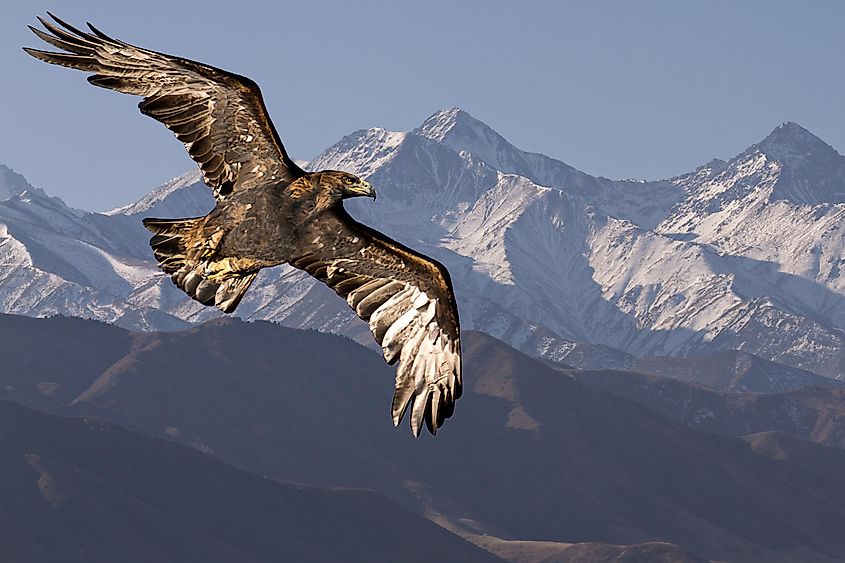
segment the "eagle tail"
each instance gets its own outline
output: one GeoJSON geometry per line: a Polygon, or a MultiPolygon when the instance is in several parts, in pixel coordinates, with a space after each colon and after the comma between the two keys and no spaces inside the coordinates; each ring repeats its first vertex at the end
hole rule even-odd
{"type": "Polygon", "coordinates": [[[186,240],[195,229],[200,218],[170,220],[166,219],[145,218],[142,225],[155,235],[149,240],[159,267],[165,272],[172,275],[184,268],[187,263],[187,247],[186,240]]]}
{"type": "Polygon", "coordinates": [[[150,243],[159,266],[164,272],[170,275],[173,282],[189,296],[205,305],[214,305],[226,313],[233,312],[259,272],[254,269],[247,270],[242,267],[243,261],[227,258],[215,260],[209,256],[214,254],[215,246],[219,243],[220,237],[196,241],[203,234],[197,230],[198,224],[203,218],[179,219],[174,220],[148,218],[143,220],[144,226],[153,233],[150,243]],[[196,251],[191,253],[210,257],[206,259],[189,257],[188,247],[196,251]]]}

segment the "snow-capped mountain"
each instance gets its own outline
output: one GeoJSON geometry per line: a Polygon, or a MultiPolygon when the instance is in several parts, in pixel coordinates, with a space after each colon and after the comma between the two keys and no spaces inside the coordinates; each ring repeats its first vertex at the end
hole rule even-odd
{"type": "Polygon", "coordinates": [[[23,176],[17,173],[4,165],[0,164],[0,200],[5,200],[23,191],[34,189],[26,180],[23,176]]]}
{"type": "MultiPolygon", "coordinates": [[[[594,177],[547,156],[522,151],[467,113],[454,108],[438,112],[410,133],[375,128],[351,133],[311,162],[309,169],[341,168],[369,178],[380,194],[377,202],[351,200],[347,206],[355,217],[444,262],[453,275],[464,327],[486,331],[531,354],[555,361],[596,365],[575,342],[596,344],[589,350],[619,367],[631,356],[682,355],[720,349],[737,349],[835,378],[845,372],[845,278],[840,273],[845,247],[845,157],[793,122],[779,126],[768,137],[727,162],[715,160],[686,175],[658,182],[618,181],[594,177]]],[[[0,242],[0,258],[8,265],[0,282],[0,311],[42,315],[61,311],[98,318],[135,328],[170,328],[219,314],[185,299],[154,269],[139,219],[144,216],[177,217],[204,215],[214,202],[194,171],[163,185],[135,204],[101,214],[78,212],[45,195],[18,195],[0,203],[0,222],[7,229],[0,242]]],[[[332,293],[297,270],[282,266],[263,273],[238,310],[239,315],[349,334],[367,342],[367,330],[332,293]]]]}
{"type": "Polygon", "coordinates": [[[175,178],[151,191],[137,202],[105,212],[109,216],[117,216],[121,215],[130,216],[142,214],[148,216],[171,217],[186,217],[206,214],[214,208],[215,202],[210,190],[202,184],[202,175],[200,169],[195,169],[175,178]]]}
{"type": "Polygon", "coordinates": [[[145,254],[143,229],[127,217],[112,218],[69,208],[58,198],[48,196],[41,190],[28,188],[0,203],[0,307],[3,312],[35,316],[67,315],[94,318],[138,329],[173,329],[189,326],[186,322],[165,312],[172,302],[180,302],[184,299],[172,285],[160,276],[145,254]]]}
{"type": "Polygon", "coordinates": [[[392,190],[383,208],[353,203],[356,213],[404,242],[424,241],[470,259],[469,269],[451,254],[441,256],[449,264],[474,328],[491,332],[524,350],[560,361],[570,350],[553,339],[536,340],[478,302],[484,297],[505,313],[532,323],[563,339],[599,343],[637,355],[671,355],[697,353],[710,349],[739,348],[772,359],[833,376],[843,373],[843,279],[837,273],[842,259],[845,159],[800,126],[785,123],[764,140],[729,162],[714,161],[690,174],[662,182],[620,182],[588,176],[559,161],[518,150],[491,129],[460,110],[450,109],[436,114],[397,144],[386,132],[363,131],[348,137],[314,161],[314,168],[344,166],[369,175],[374,183],[392,190]],[[378,155],[377,163],[351,155],[378,155]]]}

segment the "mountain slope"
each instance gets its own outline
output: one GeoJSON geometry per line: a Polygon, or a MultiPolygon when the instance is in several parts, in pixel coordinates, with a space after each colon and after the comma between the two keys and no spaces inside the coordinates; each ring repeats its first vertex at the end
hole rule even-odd
{"type": "Polygon", "coordinates": [[[34,189],[26,180],[23,176],[17,173],[4,165],[0,164],[0,201],[7,199],[23,191],[34,189]]]}
{"type": "MultiPolygon", "coordinates": [[[[421,239],[469,258],[473,269],[462,268],[460,257],[443,253],[442,257],[458,273],[456,285],[469,287],[503,307],[505,313],[529,319],[562,339],[584,340],[640,355],[682,355],[715,349],[741,348],[767,358],[832,376],[842,373],[842,289],[837,267],[843,253],[843,208],[834,186],[843,186],[845,158],[801,128],[793,125],[781,126],[768,139],[728,162],[714,162],[691,174],[664,182],[619,182],[589,177],[560,162],[517,150],[483,124],[457,109],[438,113],[394,147],[381,144],[382,137],[361,132],[314,160],[315,167],[347,165],[392,189],[378,213],[357,207],[353,209],[394,236],[411,243],[421,239]],[[466,178],[487,178],[485,168],[497,170],[499,181],[466,184],[466,178]],[[813,186],[811,199],[790,195],[800,191],[797,186],[813,186]],[[355,155],[380,155],[376,167],[365,161],[355,155]],[[776,257],[754,254],[760,248],[777,249],[776,257]],[[415,139],[419,135],[438,144],[435,149],[415,139]],[[454,150],[452,160],[441,154],[443,145],[454,150]],[[432,198],[438,202],[433,214],[425,206],[432,198]],[[791,240],[794,232],[804,233],[797,244],[791,240]],[[460,194],[446,202],[442,194],[460,194]],[[487,279],[472,279],[481,270],[487,279]],[[454,154],[464,163],[455,167],[454,154]],[[748,212],[737,219],[739,207],[748,212]],[[455,189],[462,179],[467,187],[455,189]],[[403,217],[398,225],[390,217],[403,217]]],[[[470,323],[527,351],[550,359],[563,360],[568,348],[534,342],[499,316],[485,316],[485,307],[469,305],[470,323]]]]}
{"type": "Polygon", "coordinates": [[[0,276],[0,307],[4,312],[40,316],[63,314],[93,318],[137,328],[175,329],[185,327],[187,323],[163,310],[169,301],[184,301],[170,282],[159,275],[141,245],[143,228],[125,217],[111,217],[79,211],[68,207],[59,199],[48,196],[39,190],[26,190],[0,203],[0,254],[4,263],[0,276]]]}
{"type": "MultiPolygon", "coordinates": [[[[276,478],[324,485],[370,487],[468,536],[487,534],[501,539],[627,545],[666,541],[704,558],[746,562],[835,561],[845,555],[840,524],[845,518],[845,490],[840,484],[844,468],[830,449],[808,443],[814,478],[801,477],[801,455],[788,461],[789,485],[785,487],[779,462],[758,454],[737,438],[696,432],[627,401],[589,390],[566,376],[482,333],[465,333],[465,393],[454,416],[436,439],[416,439],[390,426],[389,407],[393,375],[376,354],[341,337],[259,323],[217,321],[187,331],[131,335],[115,327],[99,327],[120,334],[109,341],[89,334],[91,324],[75,319],[25,319],[1,316],[5,334],[27,334],[15,326],[28,323],[75,338],[88,350],[82,374],[74,369],[73,349],[65,342],[54,352],[49,338],[42,338],[43,355],[62,359],[66,368],[48,374],[27,368],[3,370],[15,380],[15,400],[36,401],[55,412],[99,417],[192,446],[242,468],[276,478]],[[91,382],[78,394],[69,390],[85,377],[91,382]],[[105,368],[120,346],[126,354],[105,368]],[[827,483],[816,480],[819,472],[827,474],[827,483]],[[99,365],[89,362],[106,353],[99,365]]],[[[11,337],[0,349],[24,347],[11,337]]]]}
{"type": "Polygon", "coordinates": [[[764,360],[753,355],[740,351],[726,350],[698,357],[678,358],[664,357],[636,358],[627,366],[639,371],[661,375],[716,390],[758,393],[773,393],[784,392],[806,387],[817,386],[845,388],[845,381],[832,380],[807,371],[764,360]]]}
{"type": "Polygon", "coordinates": [[[821,444],[845,448],[845,389],[825,387],[807,387],[786,392],[762,394],[718,391],[705,388],[669,377],[626,370],[576,370],[567,373],[578,382],[594,390],[604,392],[642,405],[694,429],[736,436],[769,431],[776,431],[821,444]]]}
{"type": "Polygon", "coordinates": [[[495,561],[493,556],[369,491],[324,489],[280,483],[237,470],[198,452],[91,419],[66,419],[40,413],[0,400],[0,474],[0,521],[5,523],[0,533],[4,561],[19,563],[50,561],[198,562],[345,561],[495,561]]]}
{"type": "MultiPolygon", "coordinates": [[[[377,128],[351,133],[308,164],[312,169],[341,168],[367,177],[380,190],[378,203],[351,200],[347,205],[355,217],[444,262],[451,270],[464,326],[489,333],[534,356],[565,363],[579,341],[597,346],[587,366],[617,366],[622,356],[686,356],[733,348],[829,377],[845,375],[845,277],[840,273],[845,249],[845,157],[796,124],[788,123],[728,162],[715,160],[689,174],[658,182],[617,181],[587,175],[560,161],[518,149],[468,113],[453,108],[436,113],[411,132],[393,132],[377,128]]],[[[0,224],[7,226],[1,253],[10,265],[0,283],[0,310],[40,316],[63,310],[139,329],[175,329],[219,315],[184,299],[153,267],[139,220],[145,216],[193,216],[207,212],[213,203],[192,172],[161,187],[137,203],[104,214],[80,213],[39,194],[0,201],[0,224]]],[[[294,269],[283,267],[263,271],[237,312],[245,319],[262,319],[346,334],[367,343],[367,330],[329,291],[294,269]]]]}

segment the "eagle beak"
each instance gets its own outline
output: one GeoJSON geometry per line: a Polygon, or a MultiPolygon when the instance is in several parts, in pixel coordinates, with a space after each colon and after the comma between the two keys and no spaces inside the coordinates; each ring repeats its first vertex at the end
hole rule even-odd
{"type": "Polygon", "coordinates": [[[374,201],[376,198],[376,193],[374,189],[370,183],[362,180],[357,184],[349,189],[354,195],[359,196],[372,197],[374,201]]]}

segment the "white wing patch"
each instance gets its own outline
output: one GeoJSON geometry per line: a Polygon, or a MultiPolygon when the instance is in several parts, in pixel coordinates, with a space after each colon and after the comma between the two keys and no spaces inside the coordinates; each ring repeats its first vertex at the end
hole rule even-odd
{"type": "MultiPolygon", "coordinates": [[[[325,283],[344,299],[360,318],[367,322],[375,340],[381,346],[385,362],[396,365],[395,389],[391,411],[393,422],[398,426],[406,411],[410,411],[409,421],[413,435],[418,436],[424,423],[432,435],[453,414],[456,400],[462,395],[460,332],[457,312],[447,275],[435,268],[423,267],[402,279],[394,279],[393,274],[406,267],[408,256],[400,252],[376,252],[373,259],[364,261],[347,257],[359,253],[353,246],[345,257],[323,257],[313,254],[306,254],[289,262],[325,283]]],[[[372,249],[373,245],[365,245],[364,249],[372,249]]]]}
{"type": "Polygon", "coordinates": [[[399,425],[406,410],[410,407],[410,427],[417,437],[425,421],[433,434],[448,414],[443,408],[449,408],[460,393],[461,375],[459,344],[442,331],[436,320],[438,300],[431,298],[417,287],[396,281],[374,280],[362,285],[348,294],[347,302],[362,318],[367,319],[374,338],[381,345],[385,361],[391,364],[398,360],[395,390],[391,412],[394,424],[399,425]]]}

